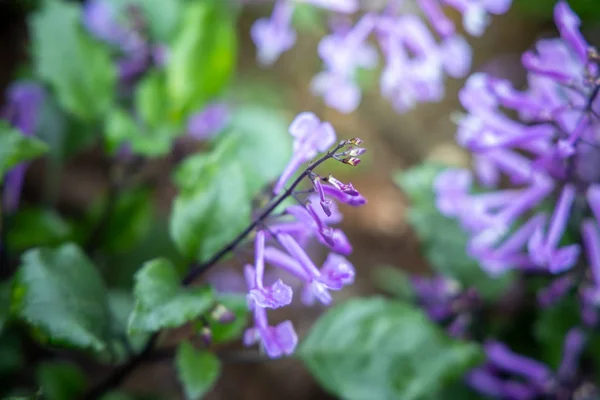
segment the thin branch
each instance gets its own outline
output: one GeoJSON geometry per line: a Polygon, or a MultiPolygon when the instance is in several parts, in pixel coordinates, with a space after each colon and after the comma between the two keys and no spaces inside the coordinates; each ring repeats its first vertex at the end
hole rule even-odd
{"type": "MultiPolygon", "coordinates": [[[[328,152],[316,161],[308,166],[294,181],[289,188],[273,201],[253,220],[249,226],[208,260],[203,263],[191,268],[187,275],[182,279],[181,286],[188,286],[203,273],[216,264],[226,255],[233,250],[258,226],[262,225],[265,219],[282,203],[293,193],[295,189],[305,178],[311,174],[313,170],[327,160],[333,157],[335,153],[346,145],[346,142],[341,142],[332,150],[328,152]]],[[[153,334],[141,352],[132,358],[125,364],[116,369],[103,381],[97,386],[91,389],[83,398],[93,400],[97,399],[105,393],[120,384],[140,365],[155,358],[154,353],[154,348],[158,338],[159,332],[153,334]]],[[[255,360],[255,356],[245,359],[248,363],[251,359],[255,360]]]]}

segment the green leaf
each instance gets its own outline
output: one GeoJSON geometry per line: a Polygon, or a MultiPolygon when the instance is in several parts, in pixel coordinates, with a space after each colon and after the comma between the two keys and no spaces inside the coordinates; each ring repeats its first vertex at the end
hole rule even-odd
{"type": "Polygon", "coordinates": [[[44,397],[49,400],[62,400],[79,398],[85,389],[86,385],[86,378],[82,371],[72,364],[64,362],[57,362],[55,363],[45,363],[40,365],[37,372],[38,378],[44,397]]]}
{"type": "Polygon", "coordinates": [[[224,294],[217,297],[217,302],[223,305],[235,315],[235,320],[230,323],[223,324],[213,320],[210,321],[210,327],[212,335],[212,341],[215,343],[221,343],[231,341],[241,337],[242,334],[247,325],[249,312],[248,310],[247,301],[244,295],[224,294]]]}
{"type": "Polygon", "coordinates": [[[160,129],[155,130],[150,128],[146,128],[132,118],[130,114],[121,109],[115,108],[110,111],[107,117],[105,132],[105,139],[107,151],[115,154],[123,145],[127,144],[131,146],[131,151],[137,154],[151,157],[155,157],[167,154],[171,149],[172,141],[173,137],[170,132],[160,129]]]}
{"type": "Polygon", "coordinates": [[[129,318],[134,308],[134,301],[133,294],[129,291],[113,289],[108,292],[108,302],[111,315],[111,328],[112,336],[113,354],[120,355],[123,360],[130,356],[129,352],[132,350],[137,353],[142,350],[146,343],[149,335],[145,333],[139,333],[129,334],[128,329],[129,318]]]}
{"type": "Polygon", "coordinates": [[[213,290],[207,287],[199,288],[181,288],[179,277],[170,261],[163,259],[156,259],[146,263],[136,275],[134,288],[135,306],[129,320],[129,332],[154,332],[164,328],[172,328],[180,326],[187,322],[197,318],[208,311],[215,303],[213,290]]]}
{"type": "Polygon", "coordinates": [[[434,178],[446,167],[430,164],[422,164],[396,175],[395,180],[408,197],[411,204],[408,211],[408,221],[415,230],[421,242],[425,255],[433,268],[440,273],[453,278],[460,282],[465,286],[472,286],[480,290],[481,295],[488,299],[496,298],[504,293],[514,278],[514,274],[509,273],[496,277],[492,277],[482,270],[477,262],[466,254],[468,237],[457,221],[444,216],[437,210],[433,188],[434,178]]]}
{"type": "Polygon", "coordinates": [[[374,279],[377,287],[382,290],[402,300],[410,300],[414,298],[414,294],[410,279],[410,278],[406,272],[394,267],[384,266],[386,267],[378,267],[374,272],[374,279]]]}
{"type": "Polygon", "coordinates": [[[0,121],[0,184],[2,183],[6,173],[15,166],[23,162],[32,160],[47,152],[48,146],[39,140],[33,137],[24,136],[21,132],[11,127],[4,121],[0,121]]]}
{"type": "Polygon", "coordinates": [[[260,189],[280,175],[289,159],[291,147],[291,141],[287,132],[287,124],[280,114],[262,107],[242,107],[234,113],[228,129],[216,144],[214,150],[207,154],[199,154],[188,158],[177,169],[174,178],[180,192],[175,202],[171,219],[171,234],[176,244],[185,256],[205,260],[243,230],[250,221],[250,207],[252,199],[260,189]]]}
{"type": "Polygon", "coordinates": [[[324,388],[338,397],[350,400],[387,399],[433,399],[443,388],[453,384],[466,372],[482,360],[482,352],[478,345],[451,339],[420,311],[405,303],[376,298],[352,300],[327,311],[313,327],[297,353],[324,388]]]}
{"type": "Polygon", "coordinates": [[[199,399],[212,388],[220,375],[221,367],[219,359],[211,353],[206,351],[196,351],[192,345],[188,342],[182,342],[178,347],[175,361],[179,378],[184,388],[187,399],[192,400],[199,399]]]}
{"type": "MultiPolygon", "coordinates": [[[[128,191],[121,193],[116,203],[114,210],[108,220],[103,238],[101,247],[107,252],[112,253],[116,253],[126,251],[137,244],[148,232],[151,227],[154,215],[154,210],[152,202],[152,194],[149,189],[139,188],[134,190],[128,191]]],[[[99,205],[98,210],[102,209],[104,205],[99,205]]]]}
{"type": "Polygon", "coordinates": [[[11,228],[8,233],[8,242],[11,248],[19,253],[34,247],[45,246],[55,246],[67,240],[72,233],[71,226],[64,220],[55,211],[47,209],[30,207],[20,209],[17,214],[13,217],[11,224],[11,228]]]}
{"type": "Polygon", "coordinates": [[[78,247],[72,244],[66,244],[56,249],[34,249],[25,253],[16,275],[12,293],[12,308],[16,315],[33,327],[52,344],[63,345],[83,349],[91,349],[98,352],[105,349],[105,337],[109,329],[109,315],[104,284],[101,277],[95,267],[78,247]]]}
{"type": "Polygon", "coordinates": [[[541,359],[552,368],[556,370],[561,362],[563,355],[563,344],[566,334],[571,328],[580,324],[579,307],[576,299],[567,296],[551,307],[541,310],[534,326],[533,333],[541,348],[541,359]]]}
{"type": "Polygon", "coordinates": [[[207,101],[220,93],[231,77],[235,66],[237,41],[232,13],[227,10],[227,5],[219,1],[197,1],[186,3],[180,23],[180,29],[176,35],[170,47],[169,56],[169,62],[166,67],[167,91],[171,106],[170,114],[173,121],[181,121],[191,113],[199,110],[207,101]]]}
{"type": "Polygon", "coordinates": [[[194,178],[197,186],[192,190],[183,191],[176,197],[170,221],[170,230],[172,238],[182,253],[187,257],[204,261],[235,237],[250,221],[250,203],[245,184],[245,172],[242,166],[235,161],[228,163],[225,158],[221,159],[214,153],[210,155],[204,155],[196,158],[196,167],[200,174],[194,178]]]}
{"type": "Polygon", "coordinates": [[[33,58],[37,72],[41,78],[52,86],[62,106],[78,117],[87,120],[95,120],[101,117],[109,108],[112,102],[116,76],[115,67],[111,60],[108,49],[85,33],[80,25],[80,6],[72,3],[57,1],[44,2],[44,6],[31,19],[30,29],[32,38],[33,58]]]}
{"type": "MultiPolygon", "coordinates": [[[[550,20],[552,19],[555,2],[544,0],[519,0],[515,2],[515,8],[527,17],[535,17],[550,20]]],[[[570,0],[568,3],[575,13],[585,22],[595,23],[600,16],[600,4],[594,0],[570,0]]]]}

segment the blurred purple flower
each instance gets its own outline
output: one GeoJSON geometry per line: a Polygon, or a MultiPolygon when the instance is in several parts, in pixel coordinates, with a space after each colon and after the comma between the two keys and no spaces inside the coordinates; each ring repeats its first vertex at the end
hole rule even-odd
{"type": "Polygon", "coordinates": [[[191,115],[188,119],[187,126],[187,134],[197,140],[206,140],[211,138],[222,130],[226,125],[230,116],[230,111],[229,106],[223,103],[213,103],[206,106],[200,111],[191,115]]]}
{"type": "Polygon", "coordinates": [[[597,392],[597,388],[585,380],[579,365],[580,357],[587,340],[587,336],[582,329],[576,327],[569,330],[564,340],[562,360],[556,372],[552,371],[548,366],[536,360],[515,353],[502,343],[494,341],[487,341],[484,347],[487,358],[486,364],[471,371],[466,378],[466,383],[479,393],[498,399],[515,399],[532,400],[537,398],[572,399],[584,387],[597,392]]]}
{"type": "Polygon", "coordinates": [[[264,66],[273,64],[279,57],[284,52],[290,49],[294,44],[296,40],[296,33],[291,26],[291,21],[294,8],[293,4],[287,0],[278,0],[275,4],[271,17],[259,19],[253,25],[251,31],[251,36],[257,48],[257,57],[260,64],[264,66]]]}
{"type": "MultiPolygon", "coordinates": [[[[598,58],[590,57],[596,53],[585,41],[579,31],[579,20],[564,1],[555,6],[555,20],[561,34],[560,39],[544,39],[537,42],[536,51],[528,51],[523,56],[523,65],[529,70],[527,90],[515,90],[509,82],[479,73],[471,76],[458,96],[468,113],[458,120],[457,141],[476,156],[476,175],[484,179],[485,187],[492,189],[499,182],[500,174],[506,176],[511,183],[521,187],[473,194],[470,189],[472,179],[467,171],[448,171],[438,176],[436,183],[437,205],[446,216],[457,218],[470,236],[469,251],[489,273],[498,274],[510,269],[541,270],[558,273],[572,268],[580,258],[580,245],[574,244],[565,246],[561,243],[575,206],[591,216],[582,224],[585,251],[595,278],[600,265],[597,233],[600,210],[598,185],[600,181],[600,142],[598,138],[600,103],[598,99],[598,58]],[[539,209],[543,202],[554,204],[554,211],[549,215],[539,209]],[[514,119],[504,113],[503,109],[514,110],[518,118],[514,119]]],[[[563,292],[563,285],[544,291],[542,298],[553,292],[558,296],[563,292]]],[[[551,303],[550,299],[544,297],[543,303],[551,303]]]]}
{"type": "MultiPolygon", "coordinates": [[[[42,86],[34,82],[24,81],[20,81],[10,85],[6,93],[6,101],[5,105],[0,112],[0,117],[5,120],[20,131],[24,136],[33,136],[39,121],[42,106],[45,96],[45,92],[42,86]]],[[[4,185],[4,195],[2,200],[7,212],[14,212],[18,207],[22,187],[28,163],[22,163],[17,165],[6,174],[4,185]]]]}

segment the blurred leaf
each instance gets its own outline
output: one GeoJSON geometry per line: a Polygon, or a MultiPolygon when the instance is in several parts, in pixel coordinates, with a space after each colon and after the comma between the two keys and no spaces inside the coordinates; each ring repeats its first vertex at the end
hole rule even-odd
{"type": "Polygon", "coordinates": [[[221,367],[219,359],[214,355],[207,351],[196,351],[192,345],[188,342],[182,342],[178,347],[175,361],[179,378],[184,388],[187,399],[192,400],[199,399],[212,388],[220,375],[221,367]]]}
{"type": "Polygon", "coordinates": [[[101,397],[101,400],[135,400],[136,398],[129,395],[125,393],[116,391],[113,391],[106,394],[101,397]]]}
{"type": "MultiPolygon", "coordinates": [[[[172,238],[180,250],[186,257],[193,258],[199,261],[204,261],[235,237],[250,222],[250,204],[245,185],[245,171],[241,165],[233,160],[229,162],[227,158],[220,158],[217,152],[209,155],[203,155],[194,159],[196,163],[194,168],[199,175],[187,178],[196,182],[196,187],[192,190],[183,191],[176,197],[170,221],[170,230],[172,238]]],[[[182,174],[178,174],[181,180],[182,174]]]]}
{"type": "Polygon", "coordinates": [[[446,276],[454,278],[467,287],[472,286],[478,289],[483,297],[489,299],[497,298],[505,292],[514,278],[514,274],[509,273],[496,277],[492,277],[482,270],[476,261],[467,255],[467,235],[461,228],[458,222],[444,216],[437,210],[433,188],[434,177],[446,167],[430,164],[422,164],[400,173],[395,176],[395,181],[409,198],[410,204],[408,215],[408,221],[415,230],[420,239],[425,256],[436,271],[446,276]]]}
{"type": "Polygon", "coordinates": [[[22,319],[47,338],[50,343],[83,349],[92,349],[97,352],[105,349],[105,337],[109,329],[109,314],[104,284],[97,270],[80,249],[72,244],[66,244],[54,250],[42,248],[30,250],[23,255],[21,264],[16,274],[12,294],[12,310],[22,319]]]}
{"type": "Polygon", "coordinates": [[[0,335],[5,327],[4,326],[9,318],[11,291],[12,282],[8,281],[4,282],[0,282],[0,335]]]}
{"type": "Polygon", "coordinates": [[[180,20],[181,15],[182,5],[180,0],[172,0],[168,1],[160,0],[130,0],[126,1],[120,0],[113,0],[118,4],[122,4],[123,6],[136,5],[140,7],[148,23],[149,28],[153,37],[157,39],[161,42],[167,42],[172,36],[180,20]]]}
{"type": "Polygon", "coordinates": [[[212,341],[216,344],[231,341],[241,337],[242,334],[247,325],[249,312],[246,297],[243,295],[227,294],[217,296],[217,302],[223,305],[235,315],[235,320],[230,323],[220,323],[214,320],[211,320],[210,327],[212,335],[212,341]]]}
{"type": "Polygon", "coordinates": [[[208,311],[214,304],[215,300],[213,291],[208,287],[180,288],[180,280],[171,262],[165,259],[157,259],[145,263],[135,277],[134,293],[135,297],[135,306],[129,320],[129,332],[154,332],[164,328],[172,328],[180,326],[187,322],[196,318],[208,311]]]}
{"type": "MultiPolygon", "coordinates": [[[[551,19],[553,18],[553,10],[557,2],[545,0],[517,0],[515,3],[515,8],[529,17],[533,16],[538,18],[551,19]]],[[[568,3],[570,7],[574,10],[583,21],[596,22],[600,16],[600,3],[596,0],[569,0],[568,3]]]]}
{"type": "Polygon", "coordinates": [[[85,389],[86,385],[86,378],[83,372],[74,365],[64,362],[56,362],[54,363],[44,363],[39,366],[37,373],[39,382],[45,399],[52,400],[62,400],[79,398],[85,389]]]}
{"type": "Polygon", "coordinates": [[[141,118],[150,129],[157,129],[165,125],[167,117],[167,112],[168,104],[166,96],[166,91],[164,74],[154,72],[146,75],[138,84],[135,91],[135,100],[136,110],[141,118]]]}
{"type": "Polygon", "coordinates": [[[123,110],[115,108],[110,111],[107,117],[105,132],[105,137],[107,150],[112,153],[116,153],[123,145],[130,145],[133,153],[150,157],[156,157],[170,153],[173,137],[170,132],[160,129],[155,130],[142,127],[139,122],[135,121],[130,114],[123,110]]]}
{"type": "Polygon", "coordinates": [[[452,384],[461,378],[464,373],[481,361],[482,353],[478,345],[451,339],[420,311],[405,303],[377,298],[365,299],[356,299],[330,309],[318,320],[298,350],[298,354],[319,382],[334,395],[348,400],[369,399],[433,399],[443,388],[452,384]]]}
{"type": "Polygon", "coordinates": [[[38,131],[39,138],[49,145],[49,157],[56,162],[62,162],[66,160],[83,149],[90,147],[94,142],[98,135],[98,131],[92,128],[91,124],[77,119],[69,119],[64,109],[63,110],[55,97],[48,93],[45,98],[41,112],[38,131]]]}
{"type": "Polygon", "coordinates": [[[324,27],[326,25],[325,14],[323,10],[311,4],[306,4],[298,3],[294,9],[293,16],[293,25],[301,32],[319,37],[329,33],[324,27]]]}
{"type": "Polygon", "coordinates": [[[11,224],[12,226],[8,233],[8,242],[13,250],[20,253],[30,248],[44,246],[55,246],[69,239],[71,233],[71,226],[64,220],[55,211],[48,209],[28,207],[29,208],[21,208],[13,218],[11,224]]]}
{"type": "Polygon", "coordinates": [[[41,10],[34,14],[30,21],[34,63],[39,76],[51,85],[63,107],[82,119],[93,120],[100,118],[109,108],[112,102],[116,76],[115,67],[111,61],[108,49],[84,33],[80,25],[80,6],[62,1],[46,1],[41,10]]]}
{"type": "MultiPolygon", "coordinates": [[[[23,367],[25,363],[24,356],[25,356],[21,344],[21,333],[14,330],[7,329],[0,333],[0,377],[4,378],[5,375],[9,375],[23,367]]],[[[0,383],[4,383],[1,380],[0,383]]]]}
{"type": "Polygon", "coordinates": [[[411,300],[414,296],[413,290],[408,273],[397,268],[386,266],[376,268],[374,272],[374,278],[376,286],[380,289],[402,300],[411,300]]]}
{"type": "Polygon", "coordinates": [[[48,150],[48,146],[36,138],[24,136],[21,132],[11,127],[4,121],[0,121],[0,184],[2,183],[5,175],[10,169],[23,162],[31,160],[38,157],[43,154],[48,150]]]}
{"type": "Polygon", "coordinates": [[[167,91],[171,106],[171,121],[180,122],[189,114],[199,110],[210,99],[218,95],[229,81],[235,67],[237,46],[235,27],[232,14],[227,8],[226,2],[214,1],[195,1],[186,3],[182,13],[183,17],[180,23],[180,28],[171,44],[169,52],[169,61],[166,67],[167,91]]]}
{"type": "Polygon", "coordinates": [[[103,236],[102,247],[105,251],[112,253],[122,252],[128,250],[137,244],[149,231],[154,215],[154,210],[152,200],[152,193],[148,190],[143,188],[139,188],[134,190],[124,192],[120,194],[113,211],[110,216],[103,236]]]}
{"type": "Polygon", "coordinates": [[[108,294],[108,302],[111,315],[111,325],[113,341],[113,346],[117,348],[116,352],[120,352],[123,360],[129,356],[129,346],[134,352],[138,353],[145,345],[149,335],[144,333],[140,333],[128,334],[128,324],[129,318],[134,308],[134,301],[133,294],[128,291],[122,290],[110,290],[108,294]]]}
{"type": "Polygon", "coordinates": [[[580,318],[579,307],[575,298],[565,296],[563,299],[553,306],[539,311],[539,315],[534,326],[533,333],[541,349],[541,360],[546,363],[552,368],[557,370],[563,356],[563,345],[566,333],[573,327],[580,324],[580,318]]]}

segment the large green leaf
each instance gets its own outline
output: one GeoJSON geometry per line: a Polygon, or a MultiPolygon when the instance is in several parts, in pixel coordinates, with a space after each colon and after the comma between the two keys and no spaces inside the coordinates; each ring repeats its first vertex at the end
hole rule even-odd
{"type": "Polygon", "coordinates": [[[12,128],[5,121],[0,121],[0,184],[2,183],[5,175],[11,168],[25,161],[29,161],[45,153],[48,148],[46,144],[35,138],[25,136],[17,130],[12,128]]]}
{"type": "Polygon", "coordinates": [[[61,105],[75,115],[85,120],[95,120],[102,116],[109,108],[112,102],[116,76],[115,67],[111,60],[108,49],[85,33],[80,25],[80,5],[59,1],[48,1],[31,19],[30,29],[32,38],[33,58],[36,70],[40,77],[52,86],[61,105]]]}
{"type": "Polygon", "coordinates": [[[154,332],[164,328],[172,328],[180,326],[187,322],[197,318],[208,311],[214,304],[215,300],[213,291],[208,287],[196,288],[181,288],[179,276],[170,261],[163,259],[157,259],[145,263],[135,277],[134,293],[135,297],[135,306],[129,320],[129,333],[144,332],[154,332]]]}
{"type": "Polygon", "coordinates": [[[484,297],[492,299],[504,294],[513,279],[513,274],[509,273],[496,277],[492,277],[482,270],[476,261],[467,255],[466,249],[468,236],[461,228],[458,222],[442,215],[437,209],[435,203],[435,195],[433,191],[433,183],[435,178],[444,168],[443,166],[428,164],[423,164],[396,175],[395,180],[409,198],[410,204],[408,215],[408,221],[415,230],[421,242],[424,253],[430,263],[438,272],[457,280],[466,286],[476,287],[484,297]]]}
{"type": "Polygon", "coordinates": [[[12,308],[16,315],[33,327],[40,337],[53,344],[97,351],[105,350],[105,338],[109,331],[109,315],[104,284],[97,270],[80,249],[72,244],[66,244],[56,249],[34,249],[25,253],[16,275],[12,293],[12,308]]]}
{"type": "Polygon", "coordinates": [[[225,159],[212,154],[196,158],[196,168],[200,175],[189,179],[194,179],[196,187],[192,189],[182,191],[175,200],[170,223],[170,231],[174,241],[182,253],[187,257],[203,261],[207,259],[214,253],[237,235],[250,221],[250,203],[245,184],[245,171],[241,165],[233,160],[229,162],[225,159]]]}
{"type": "Polygon", "coordinates": [[[221,368],[219,359],[214,355],[207,351],[196,351],[192,345],[188,342],[182,342],[178,347],[175,361],[179,378],[183,386],[187,399],[192,400],[200,399],[216,382],[220,374],[221,368]]]}
{"type": "Polygon", "coordinates": [[[171,222],[171,234],[180,249],[186,256],[204,260],[210,256],[239,233],[250,221],[250,205],[253,198],[266,184],[275,179],[281,172],[289,159],[291,151],[291,141],[287,132],[287,123],[277,112],[259,107],[242,107],[234,112],[228,129],[216,144],[214,150],[207,154],[198,154],[188,158],[178,168],[174,177],[176,184],[181,191],[175,202],[171,222]]]}
{"type": "Polygon", "coordinates": [[[169,52],[169,61],[166,67],[167,90],[170,103],[171,118],[175,121],[180,121],[192,112],[198,111],[207,101],[220,93],[231,77],[236,61],[236,49],[237,43],[233,15],[227,8],[226,2],[216,1],[195,1],[187,2],[182,13],[183,18],[180,22],[180,28],[171,44],[169,52]]]}
{"type": "Polygon", "coordinates": [[[76,367],[75,365],[63,362],[57,362],[55,363],[45,363],[40,365],[37,372],[38,378],[44,398],[51,400],[57,400],[74,399],[79,397],[85,389],[86,385],[86,378],[83,372],[76,367]]]}
{"type": "Polygon", "coordinates": [[[298,354],[319,382],[334,395],[348,400],[393,399],[411,400],[416,399],[434,399],[443,388],[456,382],[468,370],[481,361],[482,355],[478,345],[451,339],[420,311],[405,303],[377,298],[365,299],[356,299],[334,307],[318,320],[298,350],[298,354]]]}

